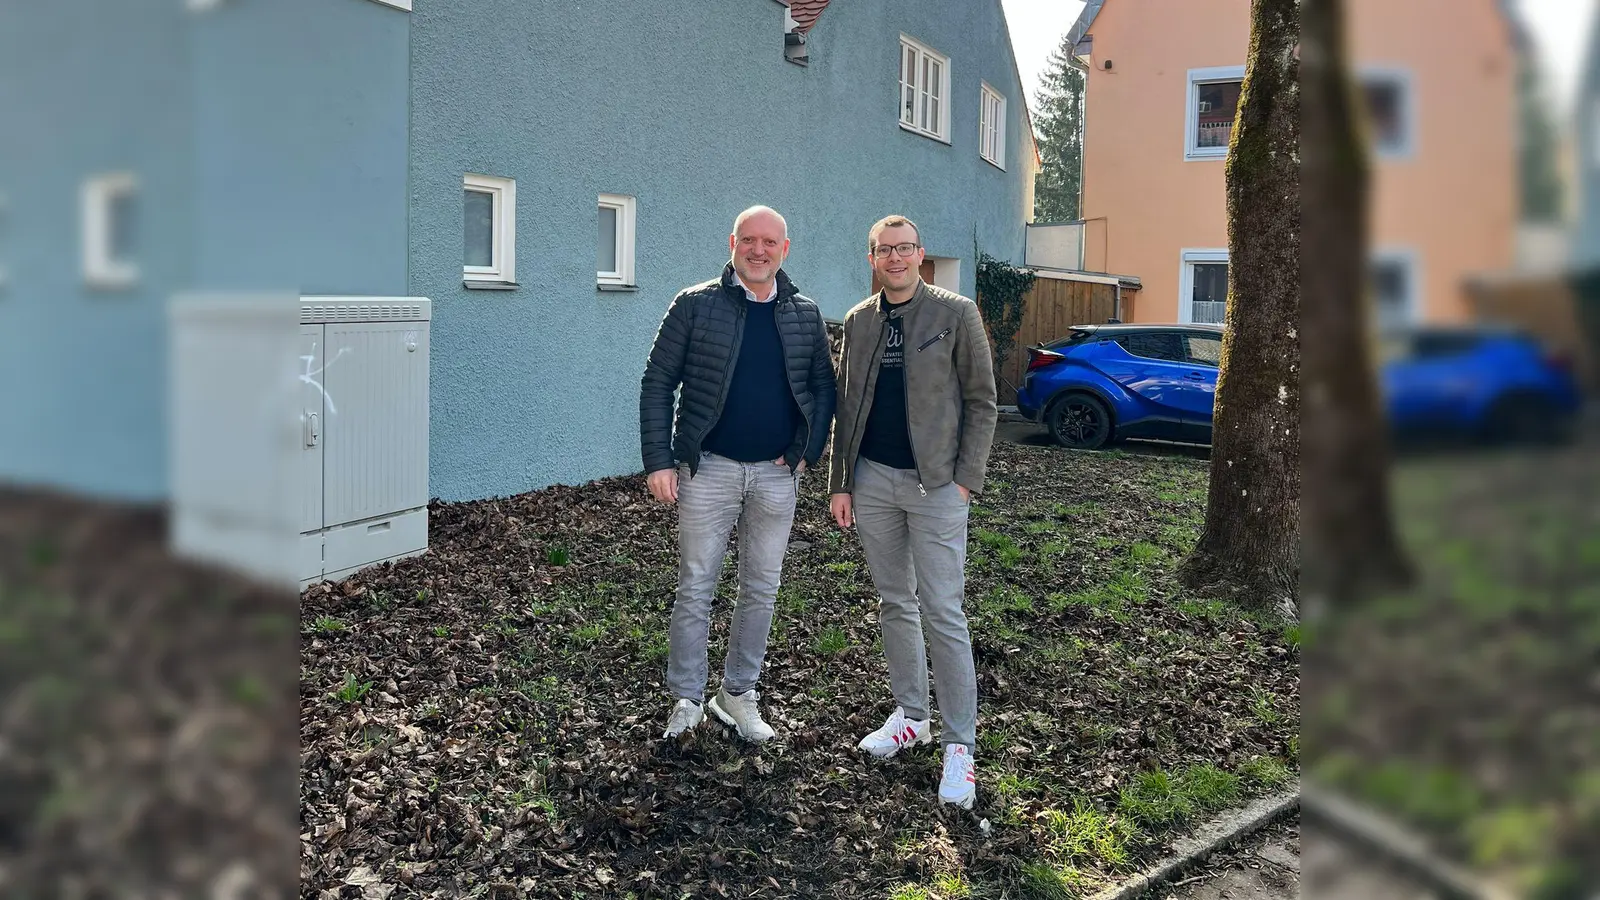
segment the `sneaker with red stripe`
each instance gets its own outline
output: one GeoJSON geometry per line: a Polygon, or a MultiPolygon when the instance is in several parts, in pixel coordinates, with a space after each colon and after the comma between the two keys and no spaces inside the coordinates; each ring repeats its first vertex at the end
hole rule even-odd
{"type": "Polygon", "coordinates": [[[883,726],[867,735],[858,743],[858,747],[879,758],[890,758],[903,749],[932,741],[931,724],[929,720],[916,720],[907,718],[902,707],[897,706],[883,726]]]}
{"type": "Polygon", "coordinates": [[[945,749],[943,770],[939,792],[939,798],[942,803],[953,804],[965,809],[972,809],[975,797],[975,765],[971,754],[963,744],[948,744],[945,749]]]}

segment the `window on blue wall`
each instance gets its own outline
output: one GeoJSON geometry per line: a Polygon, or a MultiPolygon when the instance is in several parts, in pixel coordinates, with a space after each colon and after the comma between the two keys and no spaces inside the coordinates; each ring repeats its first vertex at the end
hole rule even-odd
{"type": "Polygon", "coordinates": [[[907,130],[943,141],[949,141],[949,122],[948,99],[950,91],[949,58],[907,36],[902,35],[899,68],[900,125],[907,130]]]}
{"type": "Polygon", "coordinates": [[[1004,170],[1005,140],[1005,98],[987,84],[981,82],[980,149],[980,155],[983,159],[1004,170]]]}
{"type": "Polygon", "coordinates": [[[515,229],[515,181],[505,178],[467,173],[464,177],[463,198],[463,278],[469,282],[514,283],[515,229]]]}
{"type": "Polygon", "coordinates": [[[121,172],[96,176],[84,182],[81,193],[81,233],[83,277],[89,286],[102,289],[126,289],[135,285],[139,278],[139,267],[135,259],[138,183],[133,173],[121,172]]]}
{"type": "Polygon", "coordinates": [[[598,205],[599,221],[597,267],[597,283],[602,286],[635,286],[634,252],[636,199],[630,196],[610,194],[601,194],[598,205]]]}

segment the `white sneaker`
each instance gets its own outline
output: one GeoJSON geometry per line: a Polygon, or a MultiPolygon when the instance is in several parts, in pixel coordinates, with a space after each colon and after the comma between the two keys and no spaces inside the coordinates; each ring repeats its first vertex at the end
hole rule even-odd
{"type": "Polygon", "coordinates": [[[708,703],[710,710],[723,722],[735,728],[741,738],[758,743],[774,738],[775,732],[762,718],[757,705],[759,694],[753,689],[742,694],[730,695],[723,687],[708,703]]]}
{"type": "Polygon", "coordinates": [[[701,704],[689,699],[681,699],[676,702],[671,713],[665,734],[665,738],[674,738],[699,725],[705,719],[701,704]]]}
{"type": "Polygon", "coordinates": [[[878,758],[889,758],[905,748],[931,742],[931,723],[927,720],[914,720],[906,717],[903,708],[897,706],[882,727],[866,735],[857,746],[878,758]]]}
{"type": "Polygon", "coordinates": [[[945,749],[943,772],[939,792],[939,798],[941,802],[955,805],[970,810],[974,802],[976,789],[975,782],[975,762],[965,746],[957,744],[948,744],[945,749]]]}

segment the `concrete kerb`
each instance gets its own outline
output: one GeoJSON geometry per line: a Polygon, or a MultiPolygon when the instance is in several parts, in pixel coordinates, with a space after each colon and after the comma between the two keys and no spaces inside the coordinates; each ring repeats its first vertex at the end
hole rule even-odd
{"type": "Polygon", "coordinates": [[[1423,839],[1391,819],[1314,783],[1306,788],[1305,809],[1308,819],[1338,832],[1398,865],[1450,900],[1514,900],[1513,895],[1477,878],[1462,868],[1432,852],[1423,839]]]}
{"type": "Polygon", "coordinates": [[[1258,800],[1206,822],[1175,842],[1169,855],[1140,873],[1091,895],[1089,900],[1131,900],[1172,882],[1216,853],[1289,816],[1300,808],[1300,782],[1294,781],[1283,791],[1258,800]]]}

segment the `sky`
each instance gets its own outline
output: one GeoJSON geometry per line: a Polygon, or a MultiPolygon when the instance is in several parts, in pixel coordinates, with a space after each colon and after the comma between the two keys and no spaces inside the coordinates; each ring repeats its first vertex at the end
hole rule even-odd
{"type": "MultiPolygon", "coordinates": [[[[1590,21],[1599,0],[1513,0],[1520,6],[1521,14],[1539,50],[1558,111],[1564,114],[1569,111],[1573,88],[1580,71],[1590,21]]],[[[1033,104],[1049,55],[1058,45],[1084,6],[1083,0],[1002,0],[1028,101],[1033,104]]]]}

